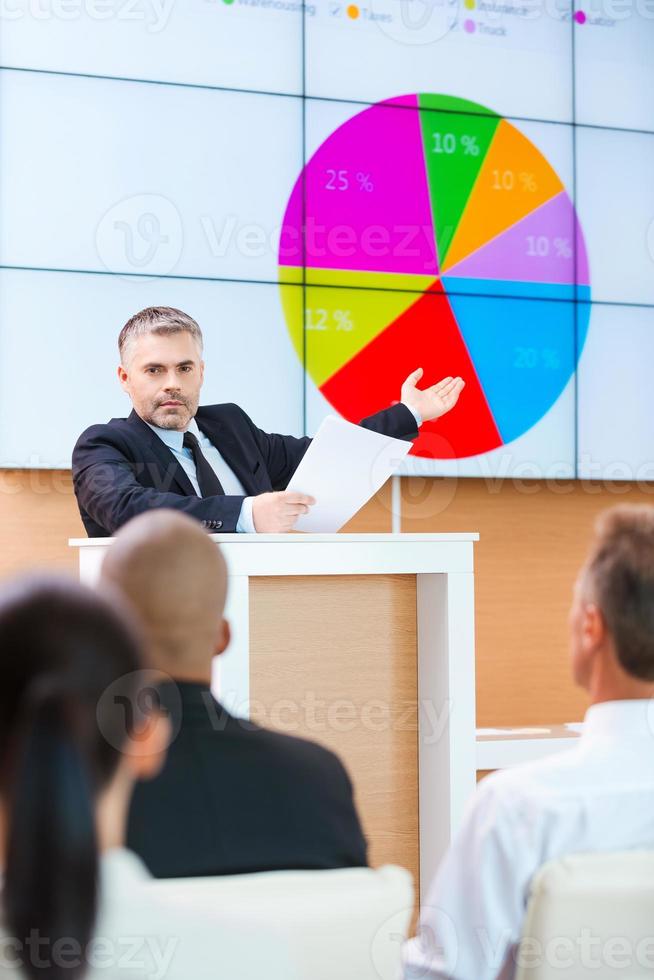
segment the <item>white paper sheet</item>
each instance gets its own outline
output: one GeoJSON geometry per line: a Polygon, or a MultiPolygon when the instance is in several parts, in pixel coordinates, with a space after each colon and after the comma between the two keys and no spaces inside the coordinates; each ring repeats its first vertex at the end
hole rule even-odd
{"type": "Polygon", "coordinates": [[[411,442],[382,435],[333,416],[326,416],[286,489],[312,495],[317,501],[308,514],[300,516],[294,529],[306,532],[331,533],[338,531],[381,487],[396,469],[411,447],[411,442]]]}

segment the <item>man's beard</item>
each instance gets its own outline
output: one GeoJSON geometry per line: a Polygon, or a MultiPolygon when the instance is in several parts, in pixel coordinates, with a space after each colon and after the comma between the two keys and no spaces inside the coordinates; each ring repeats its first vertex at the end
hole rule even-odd
{"type": "Polygon", "coordinates": [[[174,400],[183,403],[173,411],[163,408],[163,402],[155,403],[146,421],[160,428],[169,430],[178,431],[184,430],[195,414],[197,406],[181,395],[174,395],[165,400],[174,400]]]}

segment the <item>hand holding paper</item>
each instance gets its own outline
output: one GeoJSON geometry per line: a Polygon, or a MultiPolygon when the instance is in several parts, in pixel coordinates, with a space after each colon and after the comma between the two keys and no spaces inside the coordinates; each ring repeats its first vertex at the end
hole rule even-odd
{"type": "Polygon", "coordinates": [[[329,415],[323,422],[288,485],[288,490],[310,495],[316,499],[315,505],[299,516],[295,525],[295,530],[328,533],[336,532],[379,490],[411,448],[411,442],[383,435],[329,415]]]}
{"type": "Polygon", "coordinates": [[[293,529],[299,516],[308,513],[310,507],[315,503],[315,499],[308,495],[287,490],[260,494],[253,498],[252,513],[255,529],[259,533],[286,533],[293,529]]]}

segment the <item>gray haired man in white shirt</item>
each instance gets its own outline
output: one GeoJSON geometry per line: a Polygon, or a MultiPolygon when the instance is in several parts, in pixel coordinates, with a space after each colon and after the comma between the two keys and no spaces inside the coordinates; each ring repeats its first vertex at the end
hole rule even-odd
{"type": "Polygon", "coordinates": [[[578,745],[572,750],[489,776],[481,783],[461,827],[432,884],[417,936],[405,946],[405,980],[444,978],[451,980],[491,980],[513,977],[531,880],[542,863],[574,853],[654,848],[654,656],[654,507],[621,505],[600,515],[591,552],[576,581],[569,619],[571,662],[573,679],[589,693],[591,703],[578,745]]]}

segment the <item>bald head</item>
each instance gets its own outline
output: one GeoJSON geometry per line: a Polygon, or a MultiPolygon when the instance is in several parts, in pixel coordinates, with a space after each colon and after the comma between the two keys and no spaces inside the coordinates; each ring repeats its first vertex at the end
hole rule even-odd
{"type": "Polygon", "coordinates": [[[212,657],[226,646],[229,634],[223,616],[227,584],[226,564],[219,548],[196,521],[174,510],[156,510],[136,517],[119,531],[102,564],[101,581],[113,583],[128,597],[142,618],[147,633],[154,666],[179,679],[206,680],[210,678],[212,657]]]}

